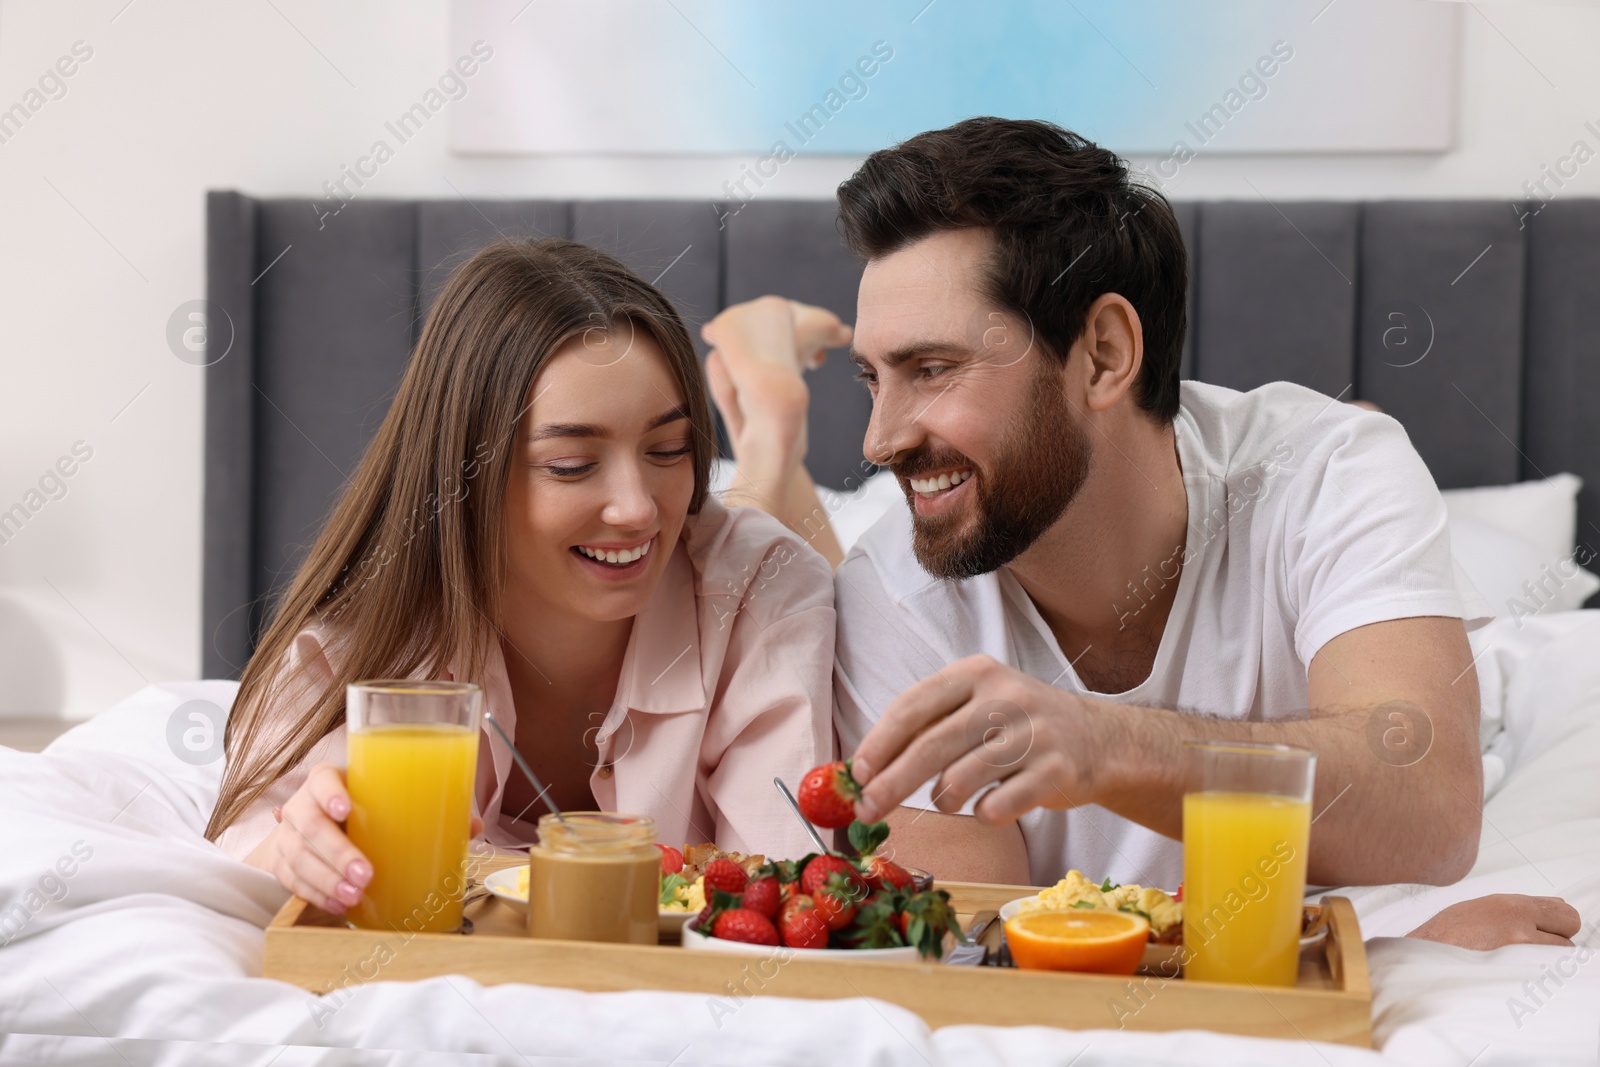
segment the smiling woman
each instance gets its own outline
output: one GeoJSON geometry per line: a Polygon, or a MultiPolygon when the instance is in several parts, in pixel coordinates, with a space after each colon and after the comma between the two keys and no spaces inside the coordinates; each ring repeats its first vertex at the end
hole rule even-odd
{"type": "Polygon", "coordinates": [[[345,686],[363,678],[428,678],[478,682],[487,711],[550,790],[542,795],[512,770],[513,751],[487,728],[480,739],[474,803],[489,841],[512,846],[530,843],[541,806],[622,811],[654,818],[663,842],[708,841],[740,851],[805,850],[805,839],[770,786],[774,773],[793,779],[831,754],[832,583],[828,563],[769,516],[752,508],[728,509],[707,493],[714,438],[704,378],[684,325],[664,297],[610,256],[567,241],[499,241],[463,264],[448,282],[427,320],[393,404],[356,475],[286,594],[245,672],[227,734],[228,767],[208,835],[306,899],[338,913],[357,903],[375,873],[340,827],[352,806],[343,779],[345,686]],[[752,577],[776,572],[755,594],[752,577]]]}

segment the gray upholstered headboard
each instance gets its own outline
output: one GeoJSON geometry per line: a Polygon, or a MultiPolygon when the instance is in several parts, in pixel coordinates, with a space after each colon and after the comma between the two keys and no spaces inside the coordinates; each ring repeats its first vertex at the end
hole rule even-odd
{"type": "MultiPolygon", "coordinates": [[[[567,236],[614,252],[672,297],[697,335],[698,325],[727,304],[775,292],[852,314],[860,268],[839,243],[832,202],[753,201],[736,212],[701,201],[356,201],[327,216],[305,199],[269,200],[215,191],[208,198],[207,297],[225,309],[233,325],[231,348],[207,372],[203,628],[206,677],[236,676],[271,596],[288,579],[383,415],[423,316],[452,265],[498,234],[567,236]]],[[[1285,378],[1336,396],[1370,399],[1401,420],[1442,488],[1506,483],[1569,469],[1583,477],[1579,539],[1600,540],[1600,334],[1600,199],[1551,202],[1538,212],[1502,201],[1329,203],[1189,202],[1176,205],[1193,262],[1185,376],[1241,389],[1285,378]]],[[[809,464],[820,482],[844,488],[861,476],[861,442],[870,404],[844,359],[833,359],[814,381],[809,464]]]]}

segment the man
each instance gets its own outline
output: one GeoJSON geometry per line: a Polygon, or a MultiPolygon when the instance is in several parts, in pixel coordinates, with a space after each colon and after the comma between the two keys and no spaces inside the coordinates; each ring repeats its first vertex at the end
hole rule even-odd
{"type": "Polygon", "coordinates": [[[837,570],[837,727],[865,790],[858,814],[889,819],[899,857],[953,879],[1050,885],[1072,866],[1093,877],[1173,887],[1180,879],[1184,739],[1276,741],[1311,748],[1318,756],[1308,877],[1315,885],[1457,881],[1476,858],[1482,803],[1478,690],[1464,625],[1488,613],[1451,563],[1443,502],[1424,465],[1395,421],[1283,382],[1244,394],[1178,379],[1188,271],[1178,224],[1161,194],[1136,184],[1116,156],[1049,123],[976,118],[876,153],[839,190],[843,235],[864,260],[852,356],[874,398],[864,455],[892,469],[911,503],[871,528],[837,570]]]}

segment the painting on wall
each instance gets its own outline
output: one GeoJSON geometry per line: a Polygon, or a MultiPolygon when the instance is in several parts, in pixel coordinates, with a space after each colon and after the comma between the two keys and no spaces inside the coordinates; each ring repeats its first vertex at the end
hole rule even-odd
{"type": "Polygon", "coordinates": [[[1248,0],[1199,4],[1178,0],[926,0],[809,0],[804,4],[758,4],[737,0],[453,0],[451,30],[455,54],[488,52],[466,95],[452,106],[452,148],[462,154],[720,154],[778,161],[803,154],[856,156],[974,114],[1045,118],[1120,152],[1175,160],[1210,152],[1439,152],[1450,148],[1460,4],[1379,0],[1248,0]]]}

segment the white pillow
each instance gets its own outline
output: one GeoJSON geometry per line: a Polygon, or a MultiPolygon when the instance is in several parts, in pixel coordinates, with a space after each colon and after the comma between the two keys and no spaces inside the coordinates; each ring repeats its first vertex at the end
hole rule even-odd
{"type": "Polygon", "coordinates": [[[1562,473],[1546,479],[1508,485],[1444,491],[1455,559],[1499,615],[1576,610],[1600,588],[1600,579],[1580,566],[1595,557],[1589,545],[1576,545],[1576,495],[1583,482],[1574,474],[1562,473]]]}
{"type": "Polygon", "coordinates": [[[1522,482],[1510,485],[1448,490],[1442,493],[1451,519],[1471,519],[1516,536],[1529,544],[1546,560],[1566,558],[1573,553],[1576,540],[1576,496],[1583,482],[1572,473],[1561,473],[1546,479],[1522,482]]]}
{"type": "Polygon", "coordinates": [[[1457,562],[1497,616],[1521,617],[1528,614],[1576,610],[1600,587],[1600,579],[1567,558],[1572,554],[1554,558],[1544,557],[1530,542],[1472,518],[1450,518],[1451,548],[1457,562]]]}

